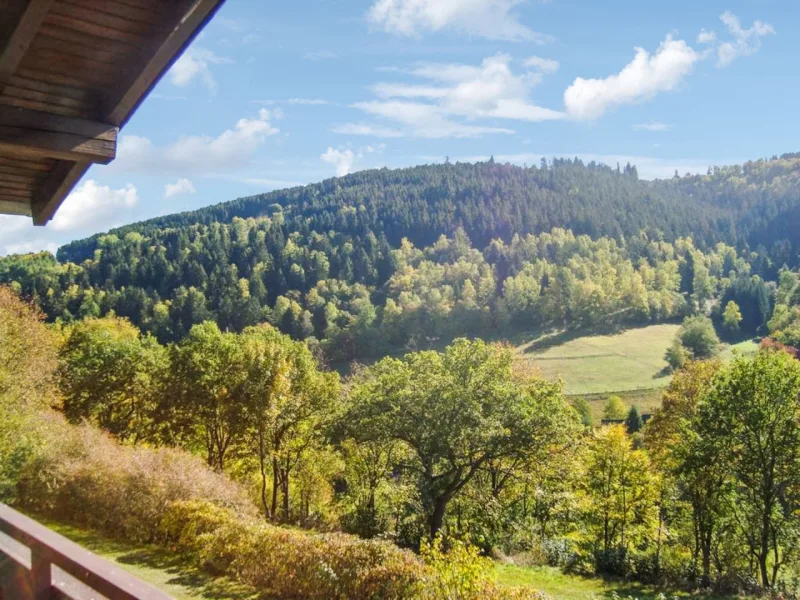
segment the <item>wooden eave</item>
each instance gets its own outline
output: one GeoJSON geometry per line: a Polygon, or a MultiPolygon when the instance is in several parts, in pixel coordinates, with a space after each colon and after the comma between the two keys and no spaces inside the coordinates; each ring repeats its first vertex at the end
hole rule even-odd
{"type": "Polygon", "coordinates": [[[0,213],[32,216],[35,225],[45,225],[92,163],[107,164],[116,156],[117,134],[158,81],[220,7],[225,0],[0,0],[0,213]]]}

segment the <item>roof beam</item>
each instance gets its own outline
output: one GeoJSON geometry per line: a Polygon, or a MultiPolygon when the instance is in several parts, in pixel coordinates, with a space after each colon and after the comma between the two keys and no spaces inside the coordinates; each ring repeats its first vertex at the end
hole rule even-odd
{"type": "Polygon", "coordinates": [[[170,18],[162,17],[167,26],[163,34],[141,50],[146,63],[132,80],[120,82],[121,92],[116,96],[109,97],[104,113],[110,123],[122,127],[147,95],[221,6],[225,0],[174,0],[169,4],[170,18]]]}
{"type": "Polygon", "coordinates": [[[72,189],[83,176],[91,165],[87,162],[77,162],[62,161],[57,164],[49,174],[34,197],[31,202],[31,213],[34,225],[45,225],[53,216],[55,212],[72,189]]]}
{"type": "Polygon", "coordinates": [[[0,199],[0,213],[5,214],[24,216],[31,216],[31,209],[28,202],[18,202],[0,199]]]}
{"type": "Polygon", "coordinates": [[[5,47],[0,54],[0,92],[5,87],[18,67],[46,16],[54,0],[28,0],[28,4],[18,21],[5,47]]]}
{"type": "Polygon", "coordinates": [[[77,162],[89,162],[107,164],[116,156],[117,127],[83,119],[56,115],[8,106],[0,106],[0,150],[22,158],[52,158],[77,162]]]}

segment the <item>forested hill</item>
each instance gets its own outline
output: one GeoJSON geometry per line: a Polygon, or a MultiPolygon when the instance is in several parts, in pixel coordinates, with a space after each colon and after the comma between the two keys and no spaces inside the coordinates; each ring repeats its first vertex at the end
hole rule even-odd
{"type": "MultiPolygon", "coordinates": [[[[431,165],[395,170],[386,169],[365,171],[307,186],[243,198],[193,211],[156,218],[111,231],[120,237],[133,230],[146,235],[155,229],[172,228],[269,215],[280,209],[284,213],[284,232],[334,231],[356,235],[371,231],[396,247],[404,236],[419,247],[433,243],[441,234],[450,235],[462,227],[476,246],[485,247],[494,237],[509,241],[514,234],[537,233],[561,226],[595,238],[608,235],[617,239],[648,229],[669,239],[692,234],[701,246],[719,241],[736,242],[730,211],[717,208],[712,201],[694,201],[679,189],[638,180],[635,167],[627,166],[621,171],[593,163],[586,165],[577,160],[555,160],[549,165],[527,168],[493,163],[431,165]]],[[[57,255],[61,261],[79,262],[92,256],[99,235],[63,246],[57,255]]]]}
{"type": "Polygon", "coordinates": [[[494,336],[545,325],[576,328],[612,322],[653,322],[736,303],[743,313],[742,329],[749,333],[766,332],[774,303],[781,304],[780,327],[785,332],[800,331],[800,312],[796,316],[792,279],[780,280],[785,292],[779,299],[773,292],[782,266],[797,267],[800,248],[800,157],[789,156],[710,170],[708,174],[650,182],[639,180],[634,166],[617,169],[565,159],[529,169],[491,162],[368,171],[316,184],[239,200],[135,224],[61,247],[57,260],[47,253],[0,258],[0,280],[37,303],[51,320],[69,321],[113,313],[128,319],[163,342],[182,339],[194,325],[210,319],[232,332],[267,320],[295,338],[317,341],[331,359],[352,359],[417,347],[461,335],[494,336]]]}

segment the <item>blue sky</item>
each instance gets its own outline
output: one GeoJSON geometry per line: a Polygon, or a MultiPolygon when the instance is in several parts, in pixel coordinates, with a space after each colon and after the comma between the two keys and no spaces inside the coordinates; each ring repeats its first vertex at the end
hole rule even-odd
{"type": "Polygon", "coordinates": [[[725,164],[799,150],[800,122],[798,111],[800,48],[800,7],[796,2],[768,0],[654,2],[563,0],[299,0],[292,2],[230,0],[161,82],[121,133],[116,162],[92,168],[47,228],[35,228],[23,217],[0,217],[0,254],[55,248],[62,243],[126,223],[374,167],[398,167],[450,160],[482,160],[493,154],[497,160],[537,165],[542,156],[578,156],[611,164],[631,160],[646,179],[706,170],[709,164],[725,164]]]}

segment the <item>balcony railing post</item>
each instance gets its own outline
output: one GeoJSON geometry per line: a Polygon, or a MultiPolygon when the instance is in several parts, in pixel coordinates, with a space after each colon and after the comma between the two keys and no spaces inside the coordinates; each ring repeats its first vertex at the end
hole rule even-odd
{"type": "Polygon", "coordinates": [[[31,585],[31,600],[50,600],[53,596],[52,578],[51,563],[44,555],[41,548],[34,545],[31,549],[31,569],[29,574],[31,585]]]}

